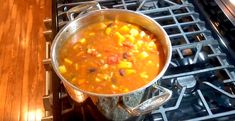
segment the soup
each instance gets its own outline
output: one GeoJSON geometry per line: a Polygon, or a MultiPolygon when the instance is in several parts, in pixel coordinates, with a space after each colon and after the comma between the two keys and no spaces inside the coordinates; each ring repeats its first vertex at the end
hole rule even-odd
{"type": "Polygon", "coordinates": [[[84,27],[80,29],[64,43],[59,51],[59,71],[63,76],[67,80],[80,89],[90,92],[104,94],[111,94],[126,93],[137,89],[145,85],[154,79],[161,70],[164,63],[165,57],[160,41],[158,41],[154,34],[150,32],[139,26],[121,21],[114,21],[106,20],[108,21],[98,22],[84,27]]]}

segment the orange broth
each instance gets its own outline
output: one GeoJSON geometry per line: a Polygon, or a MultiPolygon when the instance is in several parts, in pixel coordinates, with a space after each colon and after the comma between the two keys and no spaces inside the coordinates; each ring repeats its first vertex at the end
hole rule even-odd
{"type": "Polygon", "coordinates": [[[103,21],[105,22],[100,22],[89,25],[80,29],[64,43],[62,48],[59,51],[59,70],[63,77],[74,85],[83,90],[95,93],[105,94],[109,94],[126,93],[137,89],[145,85],[154,79],[161,70],[164,62],[165,57],[163,51],[161,44],[153,34],[137,25],[131,24],[121,21],[103,21]]]}

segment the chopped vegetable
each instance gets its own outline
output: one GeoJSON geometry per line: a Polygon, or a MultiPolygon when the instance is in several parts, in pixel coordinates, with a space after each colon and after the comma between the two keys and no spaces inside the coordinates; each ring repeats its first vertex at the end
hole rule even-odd
{"type": "Polygon", "coordinates": [[[120,28],[120,32],[127,33],[129,32],[129,30],[128,26],[125,25],[120,28]]]}
{"type": "Polygon", "coordinates": [[[64,74],[65,73],[67,72],[66,67],[64,65],[60,65],[62,66],[58,66],[60,67],[58,68],[60,73],[64,74]]]}
{"type": "Polygon", "coordinates": [[[96,77],[95,80],[97,82],[101,82],[102,80],[100,78],[96,77]]]}
{"type": "Polygon", "coordinates": [[[125,41],[125,37],[120,34],[119,32],[115,32],[116,37],[117,35],[118,40],[118,44],[121,45],[123,45],[121,44],[125,41]]]}
{"type": "Polygon", "coordinates": [[[128,75],[135,74],[136,72],[136,70],[132,69],[126,69],[125,71],[127,76],[128,75]]]}
{"type": "Polygon", "coordinates": [[[149,56],[150,55],[146,52],[144,51],[140,53],[139,58],[142,59],[143,59],[149,56]]]}
{"type": "Polygon", "coordinates": [[[135,41],[135,38],[134,37],[129,35],[130,36],[127,36],[129,41],[132,43],[136,42],[135,41]]]}
{"type": "Polygon", "coordinates": [[[147,79],[149,77],[146,72],[142,72],[141,74],[140,72],[140,77],[143,78],[147,79]]]}
{"type": "Polygon", "coordinates": [[[69,59],[67,58],[64,58],[64,60],[66,63],[70,65],[74,63],[69,59]]]}
{"type": "Polygon", "coordinates": [[[146,35],[144,31],[141,31],[140,34],[141,39],[142,38],[146,35]]]}
{"type": "Polygon", "coordinates": [[[101,57],[102,56],[99,52],[96,56],[97,57],[101,57]]]}
{"type": "Polygon", "coordinates": [[[112,84],[111,86],[113,89],[117,89],[118,87],[116,85],[112,84]]]}
{"type": "Polygon", "coordinates": [[[144,42],[140,40],[139,42],[138,40],[136,44],[138,48],[142,48],[141,47],[144,43],[144,42]]]}
{"type": "Polygon", "coordinates": [[[132,68],[132,63],[127,61],[122,61],[118,64],[118,68],[132,68]]]}
{"type": "Polygon", "coordinates": [[[83,44],[87,41],[85,40],[87,39],[83,38],[78,41],[83,44]]]}
{"type": "Polygon", "coordinates": [[[110,27],[106,28],[105,33],[105,34],[110,35],[111,32],[111,28],[110,27]]]}
{"type": "Polygon", "coordinates": [[[137,36],[139,33],[137,29],[133,28],[130,30],[130,34],[134,36],[137,36]]]}

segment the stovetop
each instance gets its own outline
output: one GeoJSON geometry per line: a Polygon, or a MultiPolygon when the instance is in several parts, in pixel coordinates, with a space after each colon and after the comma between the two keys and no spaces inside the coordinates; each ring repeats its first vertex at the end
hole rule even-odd
{"type": "MultiPolygon", "coordinates": [[[[158,84],[173,91],[173,96],[167,103],[148,114],[140,118],[135,118],[135,120],[152,121],[190,120],[208,120],[213,119],[222,121],[235,119],[235,70],[227,53],[224,52],[221,48],[221,44],[204,21],[202,14],[197,12],[198,11],[194,4],[188,1],[182,0],[111,0],[97,0],[101,6],[107,9],[112,8],[133,10],[149,16],[158,22],[166,31],[172,43],[172,59],[166,73],[158,82],[158,84]]],[[[65,120],[63,114],[67,114],[68,112],[76,112],[78,117],[83,120],[96,120],[98,116],[98,119],[106,119],[97,113],[92,113],[87,110],[96,110],[92,112],[99,112],[95,109],[89,109],[93,105],[89,99],[82,104],[75,104],[69,97],[58,79],[51,69],[47,69],[47,73],[53,78],[46,77],[52,84],[52,88],[48,89],[52,94],[46,94],[44,102],[48,102],[52,105],[52,108],[46,108],[47,113],[46,116],[51,116],[52,114],[54,120],[65,120]],[[79,107],[78,111],[74,111],[74,107],[79,107]],[[53,96],[53,100],[48,98],[53,96]],[[91,118],[92,116],[96,118],[91,118]]],[[[65,25],[69,22],[66,13],[72,7],[86,3],[86,2],[71,0],[53,0],[52,33],[54,35],[65,25]]],[[[156,95],[160,92],[150,92],[149,97],[156,95]]],[[[51,41],[48,41],[47,47],[49,48],[51,41]]],[[[68,114],[66,119],[73,119],[72,117],[68,118],[68,114]]],[[[44,103],[47,107],[49,103],[44,103]]]]}

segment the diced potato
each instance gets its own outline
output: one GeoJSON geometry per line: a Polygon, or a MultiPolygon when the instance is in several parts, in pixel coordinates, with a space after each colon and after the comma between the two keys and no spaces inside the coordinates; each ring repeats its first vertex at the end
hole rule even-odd
{"type": "Polygon", "coordinates": [[[110,27],[106,28],[105,33],[105,34],[110,35],[111,32],[111,28],[110,27]]]}
{"type": "Polygon", "coordinates": [[[135,41],[135,38],[134,37],[129,35],[128,38],[128,40],[132,43],[136,42],[135,41]]]}
{"type": "Polygon", "coordinates": [[[136,36],[140,33],[139,32],[137,29],[133,28],[130,30],[130,34],[134,36],[136,36]]]}
{"type": "Polygon", "coordinates": [[[127,33],[129,32],[129,30],[128,26],[125,25],[123,26],[119,29],[121,33],[122,32],[127,33]]]}
{"type": "Polygon", "coordinates": [[[132,66],[133,66],[131,62],[126,61],[122,61],[118,64],[118,68],[132,68],[132,66]]]}
{"type": "Polygon", "coordinates": [[[142,38],[146,35],[144,31],[141,31],[140,34],[141,39],[142,38]]]}
{"type": "Polygon", "coordinates": [[[125,41],[125,37],[118,32],[115,32],[116,37],[117,35],[118,40],[118,44],[121,45],[123,45],[121,44],[125,41]]]}
{"type": "Polygon", "coordinates": [[[74,63],[69,59],[67,58],[64,58],[65,63],[69,64],[70,65],[74,63]]]}
{"type": "Polygon", "coordinates": [[[67,72],[65,65],[60,65],[62,66],[58,66],[60,67],[58,68],[60,73],[64,74],[65,73],[67,72]]]}
{"type": "Polygon", "coordinates": [[[127,75],[135,74],[136,72],[136,70],[132,69],[126,69],[125,72],[127,75]]]}
{"type": "Polygon", "coordinates": [[[143,78],[147,79],[149,77],[146,72],[142,72],[141,74],[140,72],[140,77],[143,78]]]}
{"type": "Polygon", "coordinates": [[[148,46],[152,48],[156,48],[156,44],[152,41],[148,43],[148,46]]]}
{"type": "Polygon", "coordinates": [[[149,56],[150,55],[146,52],[144,51],[140,53],[139,58],[142,59],[143,59],[149,56]]]}
{"type": "Polygon", "coordinates": [[[144,42],[140,40],[141,41],[139,41],[135,44],[139,47],[137,48],[141,48],[141,46],[142,46],[144,42]]]}

